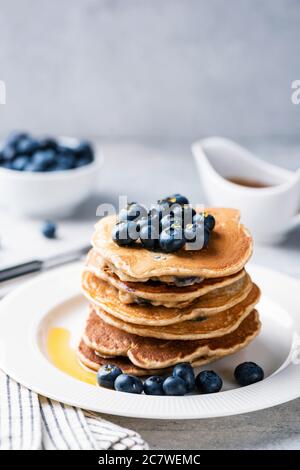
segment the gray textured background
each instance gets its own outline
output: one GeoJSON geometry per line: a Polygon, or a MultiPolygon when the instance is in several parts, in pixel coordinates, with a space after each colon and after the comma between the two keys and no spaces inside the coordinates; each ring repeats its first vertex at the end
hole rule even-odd
{"type": "Polygon", "coordinates": [[[231,136],[297,136],[300,129],[300,106],[291,104],[291,82],[300,77],[299,63],[300,49],[300,2],[294,0],[32,0],[0,0],[0,78],[7,83],[7,104],[0,107],[0,133],[4,134],[12,128],[25,128],[40,132],[94,136],[125,137],[163,137],[175,139],[185,138],[190,139],[207,134],[221,134],[231,136]]]}

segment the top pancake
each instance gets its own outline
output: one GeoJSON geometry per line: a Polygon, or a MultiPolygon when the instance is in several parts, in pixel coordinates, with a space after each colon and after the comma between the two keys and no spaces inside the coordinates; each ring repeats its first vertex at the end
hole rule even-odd
{"type": "Polygon", "coordinates": [[[151,279],[163,279],[164,276],[189,277],[193,276],[207,278],[224,277],[236,273],[242,269],[252,254],[252,238],[248,231],[239,221],[239,210],[225,208],[206,209],[216,218],[216,225],[213,231],[208,248],[200,250],[180,250],[174,254],[155,252],[144,249],[140,244],[130,247],[119,247],[112,239],[111,235],[112,229],[116,222],[116,216],[105,217],[96,224],[95,231],[92,241],[94,247],[107,262],[112,264],[116,269],[116,273],[121,280],[124,273],[124,280],[140,282],[145,282],[151,279]]]}

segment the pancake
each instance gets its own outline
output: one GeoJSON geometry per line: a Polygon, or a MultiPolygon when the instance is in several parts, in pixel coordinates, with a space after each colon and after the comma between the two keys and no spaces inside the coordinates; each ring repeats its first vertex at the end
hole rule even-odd
{"type": "Polygon", "coordinates": [[[113,356],[127,356],[135,366],[146,369],[159,369],[173,366],[180,362],[195,362],[205,358],[213,358],[220,357],[231,354],[244,347],[257,335],[260,329],[260,324],[258,313],[254,310],[243,320],[238,328],[233,332],[218,338],[193,341],[176,341],[162,340],[151,338],[143,338],[120,330],[106,323],[90,307],[90,311],[83,336],[83,340],[86,345],[97,352],[100,356],[109,354],[113,356]]]}
{"type": "Polygon", "coordinates": [[[145,301],[155,306],[161,305],[170,308],[178,308],[187,306],[197,298],[210,292],[217,288],[225,287],[242,278],[246,273],[244,269],[235,274],[223,278],[205,279],[202,282],[187,286],[178,287],[178,286],[160,282],[150,281],[144,283],[138,282],[128,282],[120,280],[117,275],[112,272],[103,259],[95,250],[90,250],[87,259],[86,265],[84,269],[92,273],[97,277],[107,282],[118,290],[119,300],[123,303],[141,303],[145,301]]]}
{"type": "MultiPolygon", "coordinates": [[[[149,337],[161,339],[179,340],[192,340],[219,337],[229,333],[235,330],[252,310],[259,300],[260,296],[260,289],[253,283],[251,291],[243,301],[237,304],[232,307],[210,316],[204,316],[197,319],[164,326],[157,326],[128,323],[100,308],[95,306],[96,313],[107,323],[124,331],[144,337],[149,337]]],[[[152,307],[153,310],[158,307],[152,307]]]]}
{"type": "Polygon", "coordinates": [[[216,225],[213,231],[208,248],[200,250],[190,250],[182,249],[175,253],[160,253],[147,250],[139,244],[129,247],[120,247],[112,240],[111,231],[117,220],[116,216],[108,216],[99,221],[96,225],[92,243],[97,252],[113,267],[119,278],[126,281],[145,282],[151,279],[167,282],[176,277],[220,278],[236,273],[242,269],[252,254],[252,238],[249,232],[239,221],[239,211],[233,209],[222,208],[218,209],[206,209],[216,218],[216,225]]]}
{"type": "Polygon", "coordinates": [[[126,357],[103,358],[98,355],[82,341],[81,341],[78,347],[77,352],[77,356],[80,362],[83,366],[96,373],[100,367],[109,364],[113,364],[120,368],[124,373],[133,375],[137,376],[154,375],[159,375],[169,371],[164,369],[158,370],[142,369],[132,364],[130,360],[126,357]]]}
{"type": "Polygon", "coordinates": [[[88,272],[84,272],[82,278],[82,286],[84,294],[90,302],[123,321],[140,325],[151,325],[158,326],[169,325],[206,316],[214,315],[233,306],[246,298],[252,287],[252,283],[248,274],[229,286],[219,288],[200,297],[187,307],[173,308],[167,308],[163,306],[142,305],[132,304],[128,305],[120,301],[117,289],[111,285],[88,272]]]}

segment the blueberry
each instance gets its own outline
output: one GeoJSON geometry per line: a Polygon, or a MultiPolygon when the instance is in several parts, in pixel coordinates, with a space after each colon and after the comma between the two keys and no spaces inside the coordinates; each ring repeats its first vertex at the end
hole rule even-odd
{"type": "Polygon", "coordinates": [[[72,152],[65,152],[57,155],[57,169],[61,171],[68,170],[75,168],[76,164],[76,160],[75,157],[72,152]]]}
{"type": "Polygon", "coordinates": [[[211,393],[215,393],[220,391],[222,387],[223,383],[221,378],[217,373],[213,371],[206,370],[199,373],[196,378],[196,386],[199,391],[200,392],[206,394],[211,393]]]}
{"type": "Polygon", "coordinates": [[[94,159],[94,151],[92,146],[89,142],[85,141],[81,141],[74,149],[74,153],[78,160],[82,160],[82,159],[88,163],[91,163],[94,159]]]}
{"type": "Polygon", "coordinates": [[[7,162],[11,162],[16,155],[16,154],[15,150],[13,146],[9,144],[8,144],[4,146],[1,152],[2,156],[2,159],[7,162]]]}
{"type": "Polygon", "coordinates": [[[132,221],[129,221],[125,222],[121,222],[115,225],[112,230],[112,237],[115,243],[116,243],[120,246],[125,246],[132,245],[139,237],[138,227],[136,223],[132,221]]]}
{"type": "Polygon", "coordinates": [[[160,216],[156,213],[150,213],[150,216],[148,213],[148,217],[149,225],[152,225],[158,232],[162,231],[160,229],[160,216]]]}
{"type": "Polygon", "coordinates": [[[204,239],[204,227],[203,225],[192,223],[194,224],[189,224],[185,227],[184,232],[184,234],[186,241],[193,242],[197,240],[197,241],[202,242],[202,244],[201,248],[202,248],[204,239]]]}
{"type": "Polygon", "coordinates": [[[204,226],[204,238],[203,247],[206,248],[207,248],[210,240],[211,234],[211,233],[206,226],[205,228],[204,226]]]}
{"type": "Polygon", "coordinates": [[[12,162],[7,161],[2,163],[1,162],[1,167],[4,168],[8,169],[12,169],[12,162]]]}
{"type": "Polygon", "coordinates": [[[119,214],[119,220],[122,221],[130,221],[137,220],[139,219],[147,216],[147,212],[145,208],[139,204],[137,203],[130,203],[126,209],[122,209],[119,214]]]}
{"type": "Polygon", "coordinates": [[[32,171],[46,171],[55,161],[55,154],[52,150],[48,150],[46,151],[37,151],[37,152],[33,154],[32,161],[33,168],[32,171]]]}
{"type": "Polygon", "coordinates": [[[58,145],[57,141],[53,138],[49,137],[47,137],[40,139],[38,142],[38,146],[39,150],[52,150],[57,151],[58,147],[58,145]]]}
{"type": "Polygon", "coordinates": [[[200,225],[204,223],[204,214],[202,213],[196,213],[193,217],[193,223],[197,224],[201,224],[200,225]]]}
{"type": "Polygon", "coordinates": [[[171,210],[171,214],[173,214],[174,218],[179,219],[181,220],[182,226],[193,223],[193,217],[196,213],[194,209],[191,206],[187,205],[183,205],[176,204],[170,208],[171,210]]]}
{"type": "Polygon", "coordinates": [[[137,223],[139,231],[141,231],[143,227],[150,225],[151,225],[151,221],[149,217],[147,216],[145,217],[143,217],[139,219],[137,223]]]}
{"type": "Polygon", "coordinates": [[[16,152],[19,154],[23,154],[30,155],[39,149],[39,142],[36,140],[28,136],[28,137],[21,139],[16,145],[16,152]]]}
{"type": "Polygon", "coordinates": [[[46,221],[43,225],[42,228],[42,232],[45,237],[50,239],[54,239],[56,236],[56,224],[50,221],[46,221]]]}
{"type": "Polygon", "coordinates": [[[181,227],[173,226],[169,229],[165,229],[161,232],[159,241],[160,245],[160,248],[165,252],[173,252],[177,251],[184,246],[185,242],[182,229],[181,227]]]}
{"type": "Polygon", "coordinates": [[[29,137],[27,133],[18,131],[14,131],[10,133],[5,142],[5,145],[9,145],[15,148],[16,146],[20,141],[29,137]]]}
{"type": "Polygon", "coordinates": [[[39,165],[36,165],[29,160],[29,161],[26,165],[24,169],[24,171],[31,172],[39,172],[43,171],[40,167],[39,165]]]}
{"type": "Polygon", "coordinates": [[[169,205],[176,204],[184,205],[185,204],[189,204],[189,203],[188,199],[184,196],[178,193],[177,193],[162,199],[162,200],[157,201],[160,203],[168,203],[169,205]]]}
{"type": "Polygon", "coordinates": [[[157,220],[161,221],[163,217],[169,213],[169,205],[166,203],[159,203],[155,205],[154,205],[148,213],[148,215],[151,219],[154,218],[159,219],[157,220]]]}
{"type": "Polygon", "coordinates": [[[215,218],[211,215],[209,214],[205,217],[204,221],[205,227],[207,227],[211,232],[214,229],[215,225],[215,218]]]}
{"type": "Polygon", "coordinates": [[[120,374],[116,379],[114,385],[115,390],[123,392],[138,394],[141,394],[143,390],[143,384],[141,380],[139,378],[125,374],[120,374]]]}
{"type": "Polygon", "coordinates": [[[144,383],[144,390],[145,394],[150,395],[164,395],[163,384],[164,380],[162,377],[158,376],[152,376],[148,378],[147,378],[144,383]]]}
{"type": "Polygon", "coordinates": [[[177,205],[178,204],[185,205],[185,204],[189,204],[189,200],[184,196],[178,193],[177,193],[172,197],[175,197],[177,205]]]}
{"type": "Polygon", "coordinates": [[[165,394],[168,395],[178,396],[185,395],[188,391],[187,385],[185,381],[181,378],[179,377],[169,376],[164,380],[163,385],[163,389],[165,394]]]}
{"type": "Polygon", "coordinates": [[[98,370],[97,377],[97,383],[101,386],[107,388],[114,389],[114,384],[117,377],[122,374],[122,370],[118,367],[112,364],[108,364],[103,366],[98,370]]]}
{"type": "Polygon", "coordinates": [[[193,218],[196,214],[196,212],[194,208],[193,208],[189,205],[184,205],[183,208],[183,216],[184,224],[192,223],[193,222],[193,218]]]}
{"type": "Polygon", "coordinates": [[[187,391],[190,392],[194,389],[195,385],[195,376],[193,367],[188,363],[180,363],[175,366],[173,370],[173,375],[174,377],[178,377],[185,381],[187,387],[187,391]]]}
{"type": "MultiPolygon", "coordinates": [[[[172,214],[167,214],[161,219],[161,223],[160,224],[161,230],[167,229],[171,227],[171,225],[175,222],[174,215],[172,214]]],[[[181,224],[181,221],[180,222],[181,224]]]]}
{"type": "Polygon", "coordinates": [[[79,158],[78,157],[75,161],[75,168],[77,168],[85,166],[91,163],[90,159],[83,157],[79,158]]]}
{"type": "Polygon", "coordinates": [[[234,372],[234,375],[237,382],[242,386],[244,386],[252,384],[257,382],[263,380],[264,376],[264,372],[262,368],[260,366],[253,362],[244,362],[237,366],[234,372]]]}
{"type": "Polygon", "coordinates": [[[29,160],[28,156],[26,156],[22,155],[24,156],[19,156],[14,159],[11,165],[12,169],[16,170],[21,171],[25,170],[26,167],[29,162],[29,160]]]}
{"type": "Polygon", "coordinates": [[[159,236],[159,232],[158,231],[154,225],[144,224],[141,228],[140,226],[139,234],[141,242],[144,247],[149,250],[154,250],[158,245],[159,236]]]}

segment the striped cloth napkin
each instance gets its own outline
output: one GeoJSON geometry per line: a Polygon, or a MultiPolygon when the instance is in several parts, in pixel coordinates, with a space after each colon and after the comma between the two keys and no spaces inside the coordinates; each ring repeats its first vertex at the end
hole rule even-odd
{"type": "Polygon", "coordinates": [[[40,396],[16,382],[0,370],[0,450],[129,450],[144,450],[149,448],[147,443],[136,432],[120,427],[101,418],[98,414],[86,411],[54,401],[48,398],[40,396]]]}

